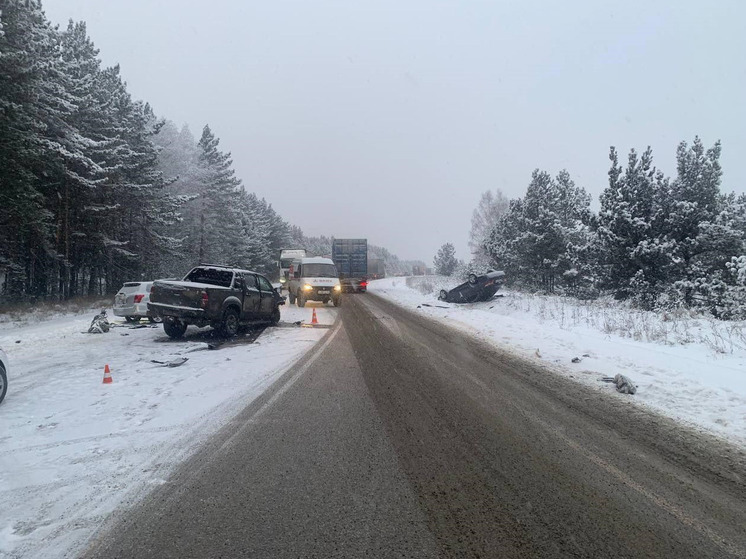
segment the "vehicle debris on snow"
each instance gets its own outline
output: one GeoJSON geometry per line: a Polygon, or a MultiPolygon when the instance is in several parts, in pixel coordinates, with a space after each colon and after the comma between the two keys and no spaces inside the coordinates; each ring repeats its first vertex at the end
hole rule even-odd
{"type": "Polygon", "coordinates": [[[151,363],[159,364],[160,366],[167,367],[171,367],[171,368],[180,366],[184,364],[189,360],[185,357],[180,357],[169,361],[151,360],[151,363]]]}
{"type": "Polygon", "coordinates": [[[109,330],[111,325],[110,324],[107,317],[107,313],[104,308],[101,312],[94,317],[88,330],[87,333],[107,333],[109,330]]]}
{"type": "Polygon", "coordinates": [[[637,389],[636,385],[626,376],[621,374],[618,374],[613,377],[605,377],[601,380],[604,382],[607,382],[615,384],[617,392],[631,395],[636,393],[637,389]]]}

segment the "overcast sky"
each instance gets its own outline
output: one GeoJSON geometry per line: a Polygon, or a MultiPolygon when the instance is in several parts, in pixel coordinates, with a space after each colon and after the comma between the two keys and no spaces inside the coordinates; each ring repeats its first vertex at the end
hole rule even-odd
{"type": "Polygon", "coordinates": [[[522,196],[536,166],[555,174],[563,167],[597,199],[605,185],[610,144],[623,152],[652,145],[657,166],[673,175],[676,144],[700,135],[708,146],[720,138],[723,143],[724,190],[746,190],[746,1],[669,1],[533,1],[341,0],[337,1],[227,0],[43,0],[49,19],[63,25],[69,18],[84,20],[105,64],[119,63],[133,95],[150,102],[159,115],[189,125],[196,137],[207,122],[221,139],[221,147],[233,154],[236,170],[248,188],[267,198],[284,217],[311,235],[365,237],[405,258],[420,258],[429,262],[442,242],[454,242],[459,257],[468,259],[467,239],[472,212],[484,190],[499,188],[510,197],[522,196]]]}

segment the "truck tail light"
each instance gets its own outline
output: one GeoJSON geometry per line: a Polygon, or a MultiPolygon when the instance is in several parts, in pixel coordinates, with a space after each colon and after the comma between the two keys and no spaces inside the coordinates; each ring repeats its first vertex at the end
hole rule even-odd
{"type": "Polygon", "coordinates": [[[207,308],[208,304],[208,298],[209,300],[208,293],[206,292],[202,292],[201,307],[203,308],[207,308]]]}
{"type": "Polygon", "coordinates": [[[362,287],[367,287],[368,283],[367,281],[361,281],[359,285],[362,287]]]}
{"type": "Polygon", "coordinates": [[[134,303],[137,304],[141,303],[144,297],[144,294],[138,294],[134,296],[134,303]]]}

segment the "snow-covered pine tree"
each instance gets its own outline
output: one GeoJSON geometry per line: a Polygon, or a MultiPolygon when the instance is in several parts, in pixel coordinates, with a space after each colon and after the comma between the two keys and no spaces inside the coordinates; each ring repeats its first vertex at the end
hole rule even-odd
{"type": "Polygon", "coordinates": [[[171,254],[164,256],[161,262],[161,273],[167,276],[176,277],[183,275],[199,261],[192,238],[195,225],[200,222],[202,202],[200,194],[203,190],[200,180],[201,172],[199,165],[200,150],[194,137],[186,124],[179,129],[173,122],[167,120],[159,132],[153,139],[159,149],[157,165],[158,170],[165,176],[173,179],[165,190],[180,203],[178,219],[162,232],[177,241],[177,249],[171,254]]]}
{"type": "Polygon", "coordinates": [[[669,279],[686,305],[701,304],[706,297],[701,288],[725,273],[725,265],[738,250],[742,243],[742,235],[731,228],[725,215],[727,211],[727,200],[720,195],[720,184],[722,172],[719,160],[721,149],[719,142],[706,151],[700,138],[696,137],[691,147],[681,141],[677,150],[677,177],[671,182],[669,208],[665,222],[666,234],[673,244],[674,263],[669,279]]]}
{"type": "MultiPolygon", "coordinates": [[[[548,173],[537,169],[533,172],[531,182],[523,199],[511,201],[508,210],[493,227],[488,245],[492,257],[498,266],[509,271],[510,281],[550,291],[554,290],[559,279],[569,277],[565,274],[576,267],[567,251],[571,244],[580,245],[586,242],[590,217],[590,196],[573,182],[568,172],[563,169],[554,180],[548,173]]],[[[568,281],[573,288],[577,282],[577,273],[568,281]]]]}
{"type": "Polygon", "coordinates": [[[239,199],[239,210],[242,232],[242,244],[238,261],[243,267],[262,272],[269,272],[272,268],[271,264],[279,255],[279,251],[273,256],[270,217],[267,204],[253,193],[247,193],[242,186],[239,199]]]}
{"type": "Polygon", "coordinates": [[[671,260],[672,244],[664,236],[665,211],[667,202],[668,181],[653,166],[652,150],[649,146],[640,158],[634,149],[629,152],[627,168],[623,170],[619,164],[616,150],[612,146],[609,157],[612,163],[609,173],[609,185],[601,195],[601,204],[596,231],[603,249],[601,253],[603,260],[601,267],[604,271],[604,286],[613,290],[619,298],[634,296],[645,306],[653,306],[665,284],[671,260]]]}
{"type": "Polygon", "coordinates": [[[241,181],[235,175],[230,154],[218,150],[219,140],[206,124],[198,144],[200,150],[199,163],[200,200],[198,220],[194,223],[190,241],[190,248],[199,263],[207,263],[237,265],[246,252],[245,232],[241,217],[241,181]]]}
{"type": "Polygon", "coordinates": [[[434,258],[434,266],[436,274],[447,276],[451,276],[456,269],[458,262],[455,256],[455,247],[450,243],[445,243],[440,248],[434,258]]]}
{"type": "Polygon", "coordinates": [[[63,289],[68,270],[65,264],[60,272],[60,261],[69,255],[70,226],[66,215],[71,201],[64,196],[70,184],[86,186],[89,174],[97,167],[85,153],[88,142],[73,125],[71,116],[78,102],[73,81],[61,56],[60,36],[46,19],[38,1],[18,2],[4,1],[2,5],[3,32],[0,36],[0,156],[3,163],[0,170],[0,191],[5,199],[0,204],[0,224],[9,233],[0,246],[0,265],[5,264],[5,292],[12,297],[56,295],[59,286],[63,289]]]}

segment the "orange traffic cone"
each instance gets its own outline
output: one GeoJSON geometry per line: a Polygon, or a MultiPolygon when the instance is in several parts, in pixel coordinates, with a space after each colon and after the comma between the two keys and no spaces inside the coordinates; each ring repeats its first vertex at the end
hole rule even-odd
{"type": "Polygon", "coordinates": [[[311,324],[314,325],[318,324],[317,316],[316,314],[316,310],[314,307],[313,311],[311,324]]]}
{"type": "Polygon", "coordinates": [[[104,371],[103,383],[105,384],[109,384],[113,382],[113,381],[108,363],[107,365],[106,363],[104,371]]]}

